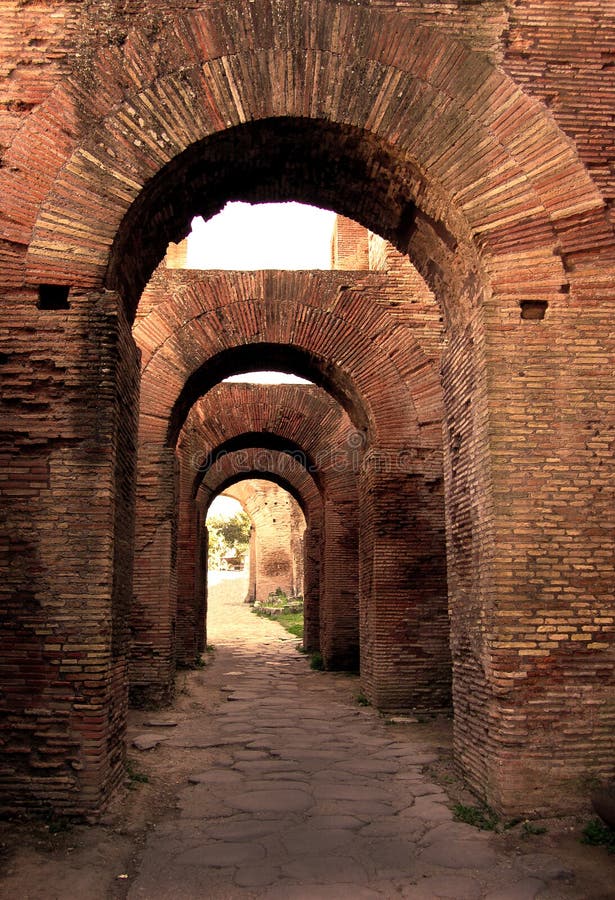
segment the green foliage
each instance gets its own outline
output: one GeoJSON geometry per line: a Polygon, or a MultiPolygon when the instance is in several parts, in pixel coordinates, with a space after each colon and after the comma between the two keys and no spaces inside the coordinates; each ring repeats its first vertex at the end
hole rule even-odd
{"type": "Polygon", "coordinates": [[[357,695],[356,699],[357,703],[361,706],[366,707],[371,705],[370,702],[366,696],[361,692],[357,695]]]}
{"type": "Polygon", "coordinates": [[[528,820],[524,820],[521,831],[523,836],[539,835],[547,833],[547,827],[538,825],[528,820]]]}
{"type": "Polygon", "coordinates": [[[311,654],[310,663],[310,668],[317,671],[324,671],[325,667],[323,658],[320,652],[315,652],[311,654]]]}
{"type": "Polygon", "coordinates": [[[275,620],[291,634],[301,639],[303,638],[304,626],[303,613],[299,612],[300,613],[285,613],[276,617],[275,620]]]}
{"type": "Polygon", "coordinates": [[[244,557],[249,547],[250,535],[250,520],[245,512],[241,511],[230,517],[216,515],[207,518],[207,524],[209,540],[208,564],[211,569],[222,569],[226,564],[223,560],[234,551],[237,557],[244,557]]]}
{"type": "Polygon", "coordinates": [[[303,599],[302,595],[289,597],[279,586],[274,592],[270,592],[266,601],[256,601],[254,605],[254,612],[261,608],[272,609],[282,609],[288,606],[303,606],[303,599]]]}
{"type": "Polygon", "coordinates": [[[583,829],[581,841],[586,844],[597,846],[604,846],[609,853],[615,853],[615,830],[603,823],[598,819],[593,819],[583,829]]]}
{"type": "Polygon", "coordinates": [[[475,806],[458,803],[453,809],[455,819],[471,825],[481,830],[503,832],[521,824],[521,836],[525,837],[544,834],[548,831],[544,826],[519,818],[512,819],[504,823],[500,822],[498,817],[492,809],[486,806],[475,806]]]}
{"type": "Polygon", "coordinates": [[[206,657],[212,657],[215,650],[214,645],[207,644],[204,651],[206,655],[205,658],[200,654],[196,654],[191,665],[186,666],[187,668],[194,669],[201,669],[206,667],[212,661],[206,657]]]}
{"type": "Polygon", "coordinates": [[[494,812],[488,807],[471,806],[458,803],[453,807],[454,817],[457,821],[464,822],[482,830],[492,831],[495,830],[498,824],[498,819],[494,812]]]}
{"type": "Polygon", "coordinates": [[[292,635],[301,639],[303,638],[304,630],[304,621],[303,612],[295,612],[281,613],[272,617],[262,610],[257,607],[253,607],[252,612],[256,615],[262,618],[269,618],[270,620],[279,624],[292,635]]]}
{"type": "Polygon", "coordinates": [[[126,763],[127,787],[133,791],[139,783],[149,783],[149,777],[145,773],[141,772],[136,768],[133,760],[127,758],[126,763]]]}
{"type": "Polygon", "coordinates": [[[228,547],[239,546],[247,548],[250,536],[250,520],[245,512],[241,511],[229,518],[225,518],[221,516],[215,516],[208,520],[208,529],[215,529],[222,537],[228,547]]]}

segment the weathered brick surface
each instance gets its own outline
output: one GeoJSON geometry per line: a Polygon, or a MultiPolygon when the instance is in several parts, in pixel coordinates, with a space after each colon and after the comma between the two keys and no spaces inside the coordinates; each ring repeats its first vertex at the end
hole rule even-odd
{"type": "Polygon", "coordinates": [[[355,221],[341,216],[337,216],[334,225],[331,246],[331,268],[341,270],[357,270],[374,268],[370,265],[369,244],[369,234],[365,228],[355,221]]]}
{"type": "MultiPolygon", "coordinates": [[[[66,612],[88,597],[86,616],[111,615],[112,575],[115,473],[126,484],[109,423],[111,400],[96,384],[116,372],[118,393],[121,343],[108,348],[109,364],[89,368],[81,360],[97,359],[116,325],[101,323],[97,311],[117,300],[101,288],[118,288],[130,317],[169,240],[184,237],[192,214],[216,212],[229,198],[306,200],[331,207],[363,223],[408,253],[440,303],[447,335],[443,362],[448,573],[455,680],[457,754],[476,789],[510,812],[578,803],[580,776],[613,772],[613,641],[612,362],[613,257],[612,208],[613,9],[609,0],[374,1],[278,0],[101,4],[14,1],[1,16],[0,168],[3,384],[6,419],[10,555],[8,648],[22,657],[8,668],[11,740],[29,721],[18,669],[25,659],[41,659],[45,711],[62,718],[62,734],[70,732],[63,693],[53,679],[60,662],[39,629],[67,630],[66,612]],[[68,340],[34,308],[37,284],[70,284],[75,299],[66,317],[68,340]],[[52,426],[77,444],[48,449],[48,410],[36,405],[49,391],[62,426],[52,426]],[[63,530],[82,551],[73,557],[51,550],[63,530]],[[547,304],[544,320],[521,319],[521,303],[547,304]],[[63,383],[44,361],[67,353],[63,383]],[[86,414],[65,413],[71,395],[86,414]],[[34,619],[23,610],[25,594],[36,607],[34,619]]],[[[102,772],[108,706],[93,706],[88,750],[77,736],[75,753],[89,765],[75,776],[67,743],[59,754],[69,775],[46,779],[47,795],[64,808],[90,806],[113,779],[102,772]]],[[[13,759],[7,768],[7,795],[24,804],[36,793],[13,759]]],[[[422,372],[407,332],[399,331],[394,342],[410,382],[422,372]]],[[[311,319],[325,358],[336,363],[341,334],[311,319]]],[[[68,629],[61,664],[80,666],[82,633],[68,629]]],[[[365,368],[382,386],[397,376],[368,347],[365,368]]],[[[103,694],[116,683],[105,662],[94,679],[103,694]]],[[[377,392],[363,389],[365,421],[379,408],[377,392]]],[[[373,447],[390,447],[385,414],[373,447]]],[[[223,316],[213,330],[232,346],[223,316]]],[[[182,393],[170,366],[169,394],[182,393]]]]}
{"type": "Polygon", "coordinates": [[[123,775],[123,740],[127,699],[126,663],[127,619],[131,593],[135,435],[138,369],[136,352],[128,328],[111,295],[71,296],[71,310],[36,311],[36,296],[33,292],[4,300],[12,309],[10,333],[4,326],[1,343],[11,348],[3,367],[3,415],[12,417],[14,431],[3,430],[0,454],[0,486],[2,493],[2,566],[0,637],[2,780],[2,808],[85,812],[98,806],[123,775]],[[33,343],[32,321],[37,325],[33,343]]]}
{"type": "Polygon", "coordinates": [[[445,538],[442,514],[443,491],[440,453],[420,450],[400,455],[392,448],[370,447],[363,462],[361,472],[360,545],[361,672],[366,695],[381,709],[444,709],[451,704],[451,665],[449,651],[449,624],[447,608],[442,600],[446,595],[445,538]]]}
{"type": "Polygon", "coordinates": [[[172,695],[175,651],[175,629],[177,594],[177,540],[178,512],[174,487],[178,479],[178,470],[173,449],[148,445],[141,426],[138,459],[134,583],[134,595],[131,613],[131,670],[130,677],[132,702],[138,704],[167,702],[172,695]]]}
{"type": "Polygon", "coordinates": [[[435,302],[423,285],[418,289],[416,273],[409,277],[403,268],[398,272],[203,272],[160,269],[143,295],[144,312],[135,321],[135,337],[142,352],[141,433],[154,433],[174,442],[193,402],[222,377],[254,367],[290,368],[323,386],[346,407],[356,429],[378,441],[380,434],[401,448],[419,439],[426,446],[441,446],[442,402],[437,370],[442,344],[442,321],[435,302]]]}
{"type": "Polygon", "coordinates": [[[254,534],[250,549],[250,602],[267,602],[270,593],[280,589],[289,597],[303,596],[303,535],[306,525],[300,506],[290,493],[274,482],[252,478],[237,483],[226,490],[225,494],[232,496],[241,503],[251,520],[254,534]]]}

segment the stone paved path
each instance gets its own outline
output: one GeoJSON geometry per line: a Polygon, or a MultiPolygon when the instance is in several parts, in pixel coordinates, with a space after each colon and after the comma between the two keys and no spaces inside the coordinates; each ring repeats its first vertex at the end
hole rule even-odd
{"type": "Polygon", "coordinates": [[[434,759],[434,751],[421,737],[420,727],[391,727],[374,711],[357,705],[333,675],[311,672],[305,658],[296,653],[296,641],[275,624],[255,617],[243,602],[244,584],[238,577],[221,582],[210,594],[210,640],[216,646],[215,663],[202,674],[203,692],[214,672],[224,671],[223,699],[215,715],[199,712],[178,718],[178,726],[162,736],[166,746],[182,748],[195,759],[195,769],[177,797],[177,812],[151,832],[128,896],[132,900],[183,900],[262,897],[268,900],[373,900],[387,898],[477,900],[530,900],[534,898],[607,897],[579,884],[562,860],[531,847],[521,854],[505,850],[500,838],[453,820],[447,795],[423,773],[423,767],[434,759]],[[199,767],[204,751],[212,762],[199,767]]]}

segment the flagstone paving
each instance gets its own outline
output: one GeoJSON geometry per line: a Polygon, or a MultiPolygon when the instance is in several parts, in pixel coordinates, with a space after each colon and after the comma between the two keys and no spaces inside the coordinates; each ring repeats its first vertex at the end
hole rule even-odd
{"type": "Polygon", "coordinates": [[[172,748],[217,754],[215,763],[203,770],[196,768],[179,791],[175,813],[151,832],[127,895],[130,900],[176,900],[258,898],[265,900],[373,900],[385,898],[477,900],[517,900],[607,897],[579,879],[579,875],[552,853],[512,852],[503,838],[454,821],[448,794],[423,771],[437,759],[437,748],[421,737],[420,725],[390,726],[374,710],[357,705],[335,675],[310,671],[307,660],[296,651],[296,640],[270,620],[256,618],[242,601],[242,581],[235,577],[210,590],[210,638],[216,648],[214,663],[201,675],[202,691],[221,673],[220,703],[214,713],[201,711],[175,716],[176,727],[155,734],[159,749],[172,748]]]}

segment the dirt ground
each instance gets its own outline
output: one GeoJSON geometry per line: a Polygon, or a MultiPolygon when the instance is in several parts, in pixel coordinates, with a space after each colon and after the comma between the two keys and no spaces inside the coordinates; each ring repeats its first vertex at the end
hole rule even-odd
{"type": "MultiPolygon", "coordinates": [[[[231,634],[236,641],[235,624],[225,611],[228,598],[237,603],[243,594],[243,582],[238,578],[223,581],[212,591],[215,612],[212,616],[209,634],[216,649],[206,654],[205,668],[178,675],[176,700],[173,709],[155,712],[131,711],[129,725],[129,772],[124,785],[96,826],[76,825],[60,820],[43,823],[0,822],[0,898],[14,900],[125,900],[140,871],[146,846],[153,833],[173,822],[177,814],[178,798],[191,772],[204,771],[216,764],[216,748],[196,747],[189,751],[163,742],[156,749],[141,752],[130,745],[135,735],[162,730],[148,726],[148,722],[188,721],[193,717],[205,721],[227,707],[228,666],[232,663],[225,648],[231,634]]],[[[557,857],[575,874],[574,885],[564,882],[534,896],[551,900],[573,898],[603,900],[615,897],[615,859],[603,849],[580,844],[580,831],[586,819],[569,818],[532,823],[547,830],[542,834],[529,834],[521,823],[496,837],[499,847],[509,854],[557,857]]],[[[451,757],[451,719],[437,718],[413,724],[420,732],[420,742],[436,751],[437,759],[426,768],[432,781],[442,786],[453,802],[476,803],[456,776],[451,757]]],[[[314,678],[326,679],[340,700],[356,707],[359,685],[356,676],[314,672],[314,678]]],[[[389,725],[392,735],[403,734],[408,725],[389,725]]],[[[275,631],[281,627],[268,621],[263,627],[275,631]]],[[[366,710],[366,715],[378,718],[376,711],[366,710]]],[[[249,652],[259,653],[257,644],[249,652]]]]}

